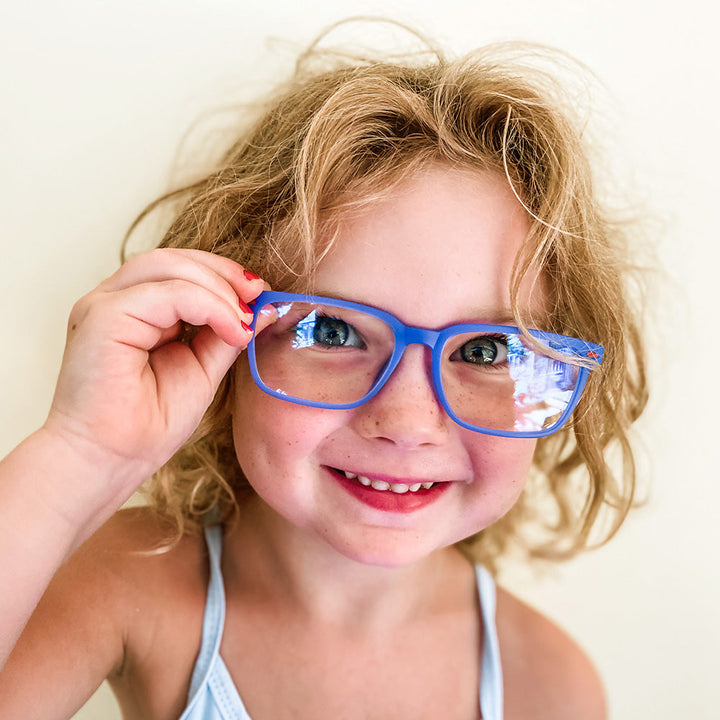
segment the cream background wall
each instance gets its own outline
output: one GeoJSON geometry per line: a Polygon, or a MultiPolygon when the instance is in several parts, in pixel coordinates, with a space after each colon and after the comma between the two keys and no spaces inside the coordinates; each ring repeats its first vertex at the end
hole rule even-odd
{"type": "MultiPolygon", "coordinates": [[[[2,454],[44,420],[63,348],[66,317],[74,301],[116,268],[121,235],[140,207],[166,187],[176,149],[186,129],[205,111],[248,96],[288,70],[294,53],[331,21],[357,13],[382,14],[411,23],[459,51],[493,40],[522,39],[557,45],[589,65],[610,89],[615,159],[658,221],[653,240],[667,273],[658,297],[662,328],[653,330],[652,380],[655,392],[640,434],[647,451],[643,474],[652,481],[648,499],[608,547],[541,577],[519,572],[508,579],[514,589],[564,625],[591,653],[606,680],[614,720],[717,718],[717,649],[720,645],[720,576],[716,554],[720,539],[717,518],[720,503],[717,370],[718,252],[717,200],[719,63],[713,3],[628,0],[505,0],[501,3],[470,0],[289,1],[193,0],[27,0],[23,4],[0,1],[0,296],[2,348],[0,355],[0,450],[2,454]]],[[[109,720],[118,716],[110,694],[103,688],[76,718],[109,720]]]]}

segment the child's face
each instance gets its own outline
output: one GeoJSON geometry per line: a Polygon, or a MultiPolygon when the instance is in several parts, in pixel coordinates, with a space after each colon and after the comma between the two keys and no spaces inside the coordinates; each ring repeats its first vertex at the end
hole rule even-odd
{"type": "MultiPolygon", "coordinates": [[[[430,377],[430,350],[424,346],[410,345],[392,377],[373,399],[354,410],[319,409],[292,404],[263,393],[251,380],[246,363],[238,370],[234,428],[236,451],[245,476],[282,526],[361,562],[390,566],[410,563],[487,527],[509,510],[521,492],[533,455],[536,440],[488,436],[461,428],[446,415],[435,398],[430,377]],[[427,492],[395,494],[390,490],[367,488],[338,470],[397,484],[439,483],[427,492]]],[[[469,321],[511,323],[509,287],[513,262],[528,230],[526,215],[503,178],[437,166],[404,184],[393,196],[356,217],[345,219],[332,252],[319,264],[314,292],[372,305],[392,313],[407,324],[431,328],[469,321]]],[[[542,311],[541,283],[536,283],[531,300],[526,289],[520,305],[542,311]]]]}

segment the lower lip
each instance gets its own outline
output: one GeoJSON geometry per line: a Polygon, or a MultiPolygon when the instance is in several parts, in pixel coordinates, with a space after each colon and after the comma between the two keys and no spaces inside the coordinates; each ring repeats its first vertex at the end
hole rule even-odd
{"type": "Polygon", "coordinates": [[[337,472],[328,468],[328,472],[337,483],[347,492],[361,502],[373,508],[387,512],[402,513],[406,514],[414,512],[431,504],[440,498],[452,483],[446,482],[437,483],[428,489],[421,489],[416,492],[395,493],[390,490],[381,491],[362,485],[356,480],[349,479],[337,472]]]}

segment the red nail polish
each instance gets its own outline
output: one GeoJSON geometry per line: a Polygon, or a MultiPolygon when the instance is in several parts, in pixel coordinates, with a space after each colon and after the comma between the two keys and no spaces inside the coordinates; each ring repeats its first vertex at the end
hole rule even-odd
{"type": "Polygon", "coordinates": [[[248,306],[242,299],[238,299],[239,306],[242,311],[249,314],[252,314],[252,311],[248,306]]]}
{"type": "Polygon", "coordinates": [[[260,279],[259,276],[250,271],[246,269],[243,270],[245,278],[249,281],[260,279]]]}
{"type": "Polygon", "coordinates": [[[245,322],[241,320],[241,324],[243,328],[246,332],[250,333],[252,332],[252,328],[245,323],[245,322]]]}

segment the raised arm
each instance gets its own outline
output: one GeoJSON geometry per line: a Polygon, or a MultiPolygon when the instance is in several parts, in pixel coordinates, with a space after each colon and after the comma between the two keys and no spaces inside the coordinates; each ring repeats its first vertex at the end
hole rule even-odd
{"type": "Polygon", "coordinates": [[[172,456],[198,425],[224,375],[250,339],[248,302],[263,289],[263,283],[232,261],[201,251],[164,249],[134,258],[73,307],[68,326],[68,339],[56,391],[47,421],[0,463],[0,663],[1,668],[54,574],[74,550],[109,518],[148,476],[172,456]],[[183,322],[201,328],[190,343],[180,342],[183,322]]]}

